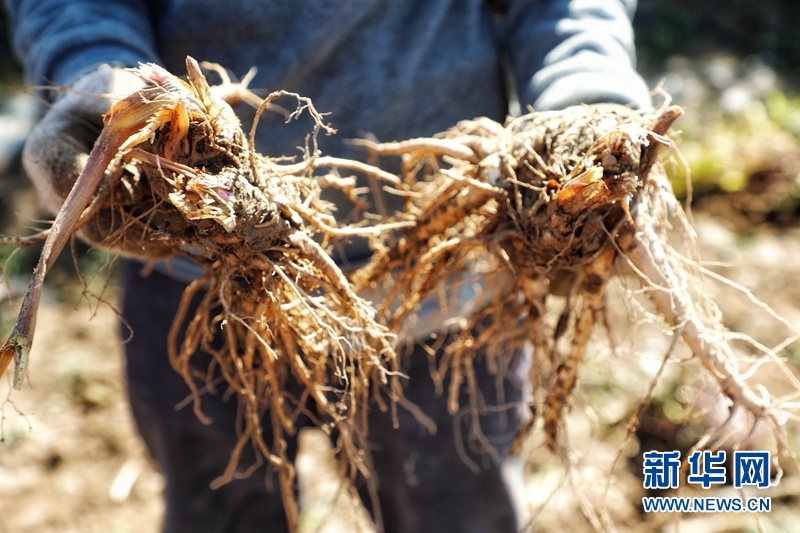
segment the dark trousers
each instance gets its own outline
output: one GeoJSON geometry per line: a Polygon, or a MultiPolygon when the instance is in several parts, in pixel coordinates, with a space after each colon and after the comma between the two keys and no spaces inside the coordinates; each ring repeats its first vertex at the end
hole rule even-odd
{"type": "MultiPolygon", "coordinates": [[[[124,274],[123,339],[131,328],[134,336],[124,345],[127,367],[128,392],[136,424],[149,450],[165,477],[166,514],[163,529],[164,533],[207,533],[283,532],[287,530],[276,475],[263,465],[246,479],[237,479],[213,491],[209,484],[223,473],[236,441],[237,397],[225,397],[223,383],[218,394],[203,396],[203,411],[214,423],[204,426],[194,415],[190,404],[180,409],[175,408],[190,394],[186,383],[169,365],[166,340],[185,285],[158,272],[142,277],[140,263],[127,263],[124,274]]],[[[446,397],[437,395],[429,373],[428,355],[422,347],[415,346],[406,366],[405,396],[437,423],[438,431],[431,436],[408,411],[398,408],[400,429],[393,429],[390,415],[373,407],[369,414],[369,439],[379,486],[379,499],[386,533],[484,533],[517,532],[515,513],[498,465],[465,444],[466,452],[480,468],[477,472],[462,459],[458,440],[468,440],[465,418],[454,418],[446,411],[446,397]]],[[[502,451],[519,427],[514,408],[503,413],[492,411],[481,417],[481,427],[502,451]]],[[[483,364],[477,364],[478,379],[483,399],[490,405],[496,397],[496,378],[486,372],[483,364]]],[[[510,403],[519,398],[519,387],[507,380],[504,384],[505,401],[510,403]]],[[[196,354],[197,367],[205,369],[209,354],[196,354]]],[[[287,438],[290,456],[296,454],[296,438],[287,438]]],[[[245,455],[239,469],[244,470],[256,457],[245,455]]],[[[265,442],[271,443],[271,426],[264,423],[265,442]]],[[[360,491],[368,509],[371,505],[365,489],[360,491]]]]}

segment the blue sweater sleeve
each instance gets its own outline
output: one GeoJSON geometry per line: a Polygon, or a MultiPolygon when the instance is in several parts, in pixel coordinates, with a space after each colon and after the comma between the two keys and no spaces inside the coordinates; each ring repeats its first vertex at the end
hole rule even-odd
{"type": "Polygon", "coordinates": [[[134,66],[141,61],[158,61],[154,39],[154,33],[145,0],[6,0],[13,36],[12,42],[16,53],[24,65],[27,82],[33,85],[49,85],[68,86],[80,75],[104,63],[122,66],[134,66]]]}
{"type": "Polygon", "coordinates": [[[631,18],[635,9],[636,0],[520,0],[511,2],[504,24],[504,34],[522,108],[530,105],[537,111],[563,108],[578,104],[609,103],[632,104],[639,108],[652,106],[648,88],[635,69],[635,56],[631,18]]]}

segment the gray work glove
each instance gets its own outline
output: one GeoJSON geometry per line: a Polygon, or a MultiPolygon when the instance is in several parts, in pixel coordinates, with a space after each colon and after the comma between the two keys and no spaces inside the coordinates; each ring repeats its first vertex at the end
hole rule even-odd
{"type": "MultiPolygon", "coordinates": [[[[125,69],[105,65],[83,76],[63,95],[59,98],[29,136],[23,152],[23,166],[34,183],[44,203],[53,213],[57,212],[85,165],[88,155],[103,125],[102,118],[109,109],[114,97],[129,94],[144,85],[138,76],[125,69]]],[[[167,256],[171,252],[157,241],[143,241],[141,226],[125,224],[118,211],[103,207],[94,218],[83,226],[78,234],[93,245],[101,245],[127,256],[149,259],[167,256]]]]}

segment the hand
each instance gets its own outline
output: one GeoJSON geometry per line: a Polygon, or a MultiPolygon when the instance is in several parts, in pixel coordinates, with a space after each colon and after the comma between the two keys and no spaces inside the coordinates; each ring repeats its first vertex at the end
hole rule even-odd
{"type": "MultiPolygon", "coordinates": [[[[88,156],[103,126],[102,117],[109,109],[115,97],[129,94],[142,87],[143,83],[137,75],[125,69],[104,65],[78,80],[54,105],[32,132],[27,140],[23,153],[24,168],[34,183],[45,205],[54,213],[58,210],[85,166],[88,156]]],[[[84,225],[79,233],[82,238],[95,245],[103,245],[109,249],[109,237],[113,235],[111,248],[125,255],[148,259],[169,255],[169,251],[156,241],[142,242],[140,228],[130,227],[121,233],[121,218],[109,208],[102,208],[93,219],[84,225]]]]}

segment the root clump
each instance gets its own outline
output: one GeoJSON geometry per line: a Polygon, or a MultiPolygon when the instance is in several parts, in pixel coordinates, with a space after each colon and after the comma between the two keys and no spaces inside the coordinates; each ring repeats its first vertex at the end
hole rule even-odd
{"type": "MultiPolygon", "coordinates": [[[[316,123],[300,163],[272,160],[258,154],[230,107],[213,95],[196,61],[187,58],[188,82],[152,64],[137,69],[143,88],[114,102],[105,119],[105,126],[84,171],[51,228],[40,235],[48,240],[13,333],[0,352],[0,372],[15,360],[15,387],[20,388],[34,331],[36,310],[45,273],[69,237],[84,224],[106,227],[103,245],[152,259],[181,253],[204,266],[204,274],[188,286],[170,335],[170,361],[192,390],[195,412],[202,421],[210,423],[202,409],[202,391],[216,391],[218,373],[239,399],[242,428],[228,468],[214,484],[223,484],[234,478],[240,455],[248,443],[277,470],[290,528],[296,530],[295,474],[283,435],[296,433],[295,421],[302,414],[314,416],[335,436],[344,471],[354,477],[359,471],[370,479],[365,409],[374,395],[396,400],[401,392],[391,332],[377,322],[370,305],[359,297],[324,248],[329,240],[338,237],[331,206],[319,199],[321,185],[339,187],[356,202],[352,178],[343,178],[335,170],[359,163],[319,157],[315,140],[319,131],[333,132],[307,99],[280,91],[269,96],[258,108],[257,117],[279,96],[294,96],[299,104],[289,119],[307,111],[316,123]],[[200,348],[214,356],[210,369],[198,369],[191,358],[200,348]],[[300,383],[304,392],[297,398],[287,390],[289,379],[300,383]],[[266,416],[275,437],[270,443],[261,434],[266,416]],[[186,317],[193,297],[203,294],[194,316],[186,317]],[[315,176],[316,168],[328,167],[324,176],[315,176]],[[179,331],[189,321],[182,341],[179,331]]],[[[395,179],[375,169],[377,177],[395,179]]],[[[356,227],[345,234],[360,234],[356,227]]]]}
{"type": "MultiPolygon", "coordinates": [[[[512,448],[541,420],[548,446],[560,450],[564,414],[595,324],[603,319],[606,286],[615,272],[638,278],[656,311],[687,344],[733,404],[732,413],[744,407],[754,424],[762,420],[773,428],[778,449],[786,454],[784,418],[766,397],[758,397],[740,374],[717,308],[703,293],[703,273],[695,256],[687,257],[678,252],[676,246],[695,252],[691,225],[674,196],[657,155],[660,147],[667,147],[679,156],[666,133],[683,110],[667,106],[655,112],[640,112],[617,106],[583,106],[560,111],[532,113],[502,125],[485,118],[463,122],[434,139],[414,139],[398,143],[361,143],[378,156],[402,156],[405,211],[398,218],[411,226],[394,236],[397,246],[380,248],[371,263],[354,278],[360,288],[382,283],[393,287],[379,314],[392,329],[400,329],[412,317],[416,303],[427,299],[451,306],[463,286],[478,283],[481,289],[471,308],[453,309],[448,323],[457,340],[448,346],[434,376],[439,384],[449,371],[448,409],[455,414],[462,408],[458,398],[466,390],[472,411],[487,408],[472,383],[473,366],[479,357],[500,377],[513,372],[526,345],[534,349],[529,381],[533,390],[529,405],[531,414],[512,448]],[[560,318],[549,323],[544,318],[554,299],[564,299],[560,318]],[[676,230],[686,242],[673,245],[676,230]]],[[[476,424],[472,426],[474,437],[488,445],[476,424]]],[[[718,435],[702,444],[718,446],[718,435]]]]}

